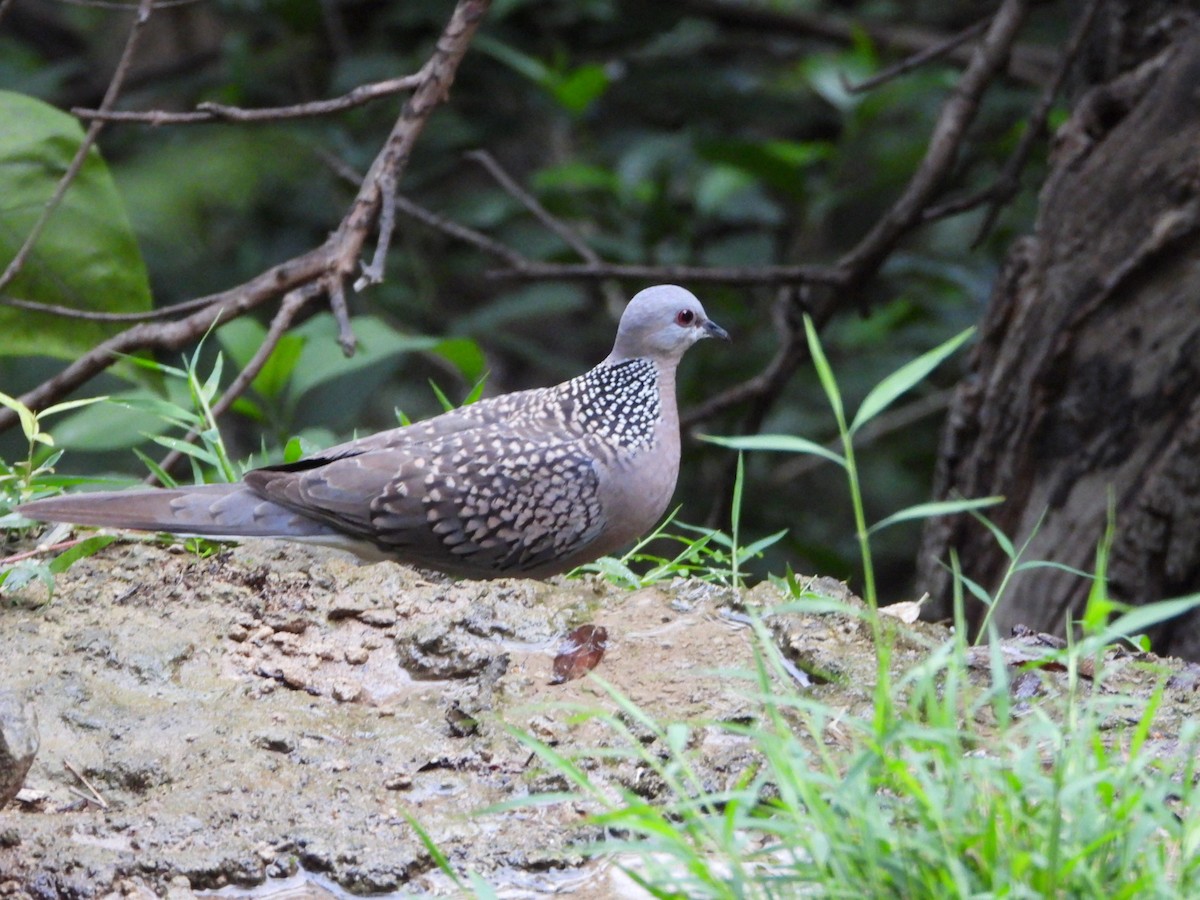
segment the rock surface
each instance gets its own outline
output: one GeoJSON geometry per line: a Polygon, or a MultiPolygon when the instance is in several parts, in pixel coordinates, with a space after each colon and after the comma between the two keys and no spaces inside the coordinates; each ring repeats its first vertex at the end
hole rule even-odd
{"type": "Polygon", "coordinates": [[[38,749],[39,741],[36,712],[32,704],[10,690],[0,690],[0,808],[4,807],[20,791],[27,773],[32,764],[38,749]]]}
{"type": "MultiPolygon", "coordinates": [[[[581,826],[589,809],[571,803],[479,813],[492,805],[567,787],[512,734],[515,728],[565,751],[618,743],[602,721],[573,717],[579,705],[617,712],[617,704],[591,676],[554,685],[554,657],[571,629],[588,622],[607,629],[607,645],[596,672],[654,717],[693,722],[689,743],[695,769],[712,790],[733,783],[758,763],[745,739],[707,723],[753,723],[756,709],[730,671],[753,667],[755,635],[727,609],[728,590],[685,580],[630,592],[590,580],[454,582],[389,563],[362,565],[344,555],[270,542],[252,542],[208,558],[150,544],[115,543],[61,575],[52,603],[31,595],[0,605],[0,673],[7,689],[30,699],[39,714],[42,746],[18,799],[0,812],[0,897],[189,897],[208,889],[235,896],[311,897],[392,892],[458,897],[409,822],[415,819],[457,867],[477,873],[509,898],[568,891],[579,898],[643,897],[614,866],[585,862],[575,844],[598,834],[581,826]]],[[[771,638],[814,679],[813,696],[854,716],[870,717],[875,664],[869,630],[858,617],[830,614],[776,618],[771,638]]],[[[615,758],[596,763],[589,776],[604,790],[630,789],[652,800],[662,788],[636,760],[615,758]]],[[[901,629],[893,661],[900,671],[920,663],[947,632],[919,622],[901,629]]],[[[780,591],[764,584],[742,596],[747,603],[778,603],[780,591]]],[[[1196,691],[1181,689],[1180,717],[1195,714],[1196,691]]],[[[820,590],[846,597],[844,587],[826,580],[820,590]]]]}

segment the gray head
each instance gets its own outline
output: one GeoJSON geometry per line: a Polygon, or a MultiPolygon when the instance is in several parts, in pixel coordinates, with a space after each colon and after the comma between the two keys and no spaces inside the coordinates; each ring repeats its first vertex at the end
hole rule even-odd
{"type": "Polygon", "coordinates": [[[622,314],[613,351],[607,359],[611,362],[634,358],[648,358],[675,365],[692,344],[704,338],[714,337],[729,340],[727,332],[708,318],[700,302],[691,292],[674,285],[658,285],[643,290],[634,296],[622,314]]]}

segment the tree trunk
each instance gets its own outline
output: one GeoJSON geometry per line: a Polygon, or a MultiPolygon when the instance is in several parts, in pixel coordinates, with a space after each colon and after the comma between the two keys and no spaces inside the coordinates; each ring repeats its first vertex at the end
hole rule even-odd
{"type": "MultiPolygon", "coordinates": [[[[1025,560],[1049,560],[1091,572],[1111,502],[1117,526],[1109,566],[1111,596],[1135,605],[1200,590],[1200,28],[1177,2],[1174,18],[1146,20],[1131,2],[1099,29],[1088,60],[1101,65],[1105,82],[1081,95],[1057,140],[1034,232],[1016,243],[988,303],[969,377],[958,388],[943,438],[935,489],[939,497],[1003,495],[1007,500],[989,516],[1018,547],[1028,538],[1025,560]],[[1114,42],[1113,21],[1127,28],[1135,21],[1140,32],[1114,42]]],[[[967,517],[932,522],[926,529],[919,565],[923,581],[944,615],[950,610],[951,578],[942,564],[956,550],[966,575],[995,593],[1010,562],[986,529],[967,517]]],[[[1059,569],[1038,567],[1013,576],[994,618],[1002,632],[1017,623],[1060,632],[1081,610],[1091,582],[1059,569]]],[[[1200,660],[1200,617],[1190,616],[1165,625],[1156,635],[1155,650],[1200,660]]],[[[985,610],[976,603],[968,616],[978,626],[985,610]]]]}

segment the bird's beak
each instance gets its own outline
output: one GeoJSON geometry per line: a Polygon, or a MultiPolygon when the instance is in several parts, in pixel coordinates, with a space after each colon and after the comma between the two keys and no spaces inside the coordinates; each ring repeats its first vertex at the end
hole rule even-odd
{"type": "Polygon", "coordinates": [[[703,324],[704,334],[705,337],[715,337],[727,342],[731,340],[730,336],[727,331],[711,320],[706,320],[703,324]]]}

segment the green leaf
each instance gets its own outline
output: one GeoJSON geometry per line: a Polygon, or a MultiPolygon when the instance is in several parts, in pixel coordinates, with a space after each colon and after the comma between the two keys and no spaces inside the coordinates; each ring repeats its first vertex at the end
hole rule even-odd
{"type": "Polygon", "coordinates": [[[1102,632],[1088,638],[1078,646],[1081,653],[1089,653],[1121,639],[1140,634],[1165,621],[1185,614],[1200,607],[1200,592],[1170,600],[1157,602],[1137,607],[1125,613],[1107,625],[1102,632]]]}
{"type": "Polygon", "coordinates": [[[12,410],[17,416],[26,439],[32,441],[39,430],[36,417],[32,411],[17,399],[0,392],[0,404],[12,410]]]}
{"type": "MultiPolygon", "coordinates": [[[[6,296],[87,311],[140,312],[151,308],[150,286],[143,259],[112,177],[97,149],[91,148],[79,172],[40,235],[18,276],[5,288],[6,296]]],[[[29,96],[0,90],[0,189],[0,271],[9,264],[29,235],[85,136],[77,119],[29,96]]],[[[127,325],[72,319],[0,306],[0,354],[27,355],[32,351],[71,360],[127,325]]]]}
{"type": "Polygon", "coordinates": [[[831,158],[834,154],[834,146],[827,142],[801,142],[785,140],[753,141],[723,138],[703,142],[699,148],[699,155],[707,161],[735,168],[771,187],[796,198],[803,198],[809,190],[804,171],[814,164],[831,158]]]}
{"type": "Polygon", "coordinates": [[[745,560],[756,558],[766,549],[781,540],[788,533],[788,529],[783,529],[738,549],[738,555],[740,559],[745,560]]]}
{"type": "MultiPolygon", "coordinates": [[[[282,395],[295,369],[308,338],[304,335],[296,332],[291,332],[282,336],[252,383],[252,388],[262,396],[274,400],[282,395]]],[[[240,370],[244,368],[258,351],[266,337],[267,329],[260,323],[248,317],[242,317],[222,326],[217,333],[218,340],[240,370]]]]}
{"type": "Polygon", "coordinates": [[[975,331],[972,327],[904,365],[873,388],[864,399],[850,427],[850,434],[854,433],[861,427],[889,406],[899,397],[925,378],[929,373],[963,344],[975,331]]]}
{"type": "Polygon", "coordinates": [[[831,367],[823,351],[815,325],[810,317],[806,312],[804,320],[807,344],[814,366],[838,424],[839,432],[845,432],[844,405],[831,367]]]}
{"type": "Polygon", "coordinates": [[[117,535],[106,535],[96,535],[83,540],[68,549],[49,562],[48,568],[51,573],[56,575],[64,572],[72,565],[79,560],[93,555],[117,539],[117,535]]]}
{"type": "Polygon", "coordinates": [[[337,343],[337,325],[331,316],[318,316],[291,332],[306,340],[291,376],[293,396],[296,400],[322,384],[367,368],[404,353],[417,352],[432,352],[448,360],[462,373],[465,381],[473,384],[484,371],[485,358],[475,342],[468,338],[445,338],[401,333],[382,319],[372,316],[355,317],[353,324],[359,339],[359,349],[352,358],[346,358],[337,343]]]}
{"type": "Polygon", "coordinates": [[[807,454],[822,457],[844,468],[846,462],[841,455],[816,442],[797,436],[777,434],[761,434],[744,436],[730,437],[699,435],[701,440],[738,450],[758,450],[807,454]]]}
{"type": "Polygon", "coordinates": [[[446,395],[431,377],[428,382],[439,403],[445,412],[452,411],[455,407],[446,395]]]}
{"type": "Polygon", "coordinates": [[[284,450],[284,463],[293,463],[303,458],[305,454],[305,450],[302,440],[298,437],[293,436],[286,443],[284,450]]]}
{"type": "Polygon", "coordinates": [[[608,89],[610,81],[604,66],[597,64],[586,64],[575,69],[556,79],[550,86],[551,92],[560,105],[570,113],[577,116],[583,113],[608,89]]]}
{"type": "Polygon", "coordinates": [[[868,532],[873,533],[900,522],[961,513],[997,505],[1003,502],[1004,498],[999,495],[990,497],[968,500],[964,499],[960,500],[938,501],[914,505],[899,511],[870,526],[868,532]]]}
{"type": "Polygon", "coordinates": [[[178,486],[177,480],[168,473],[153,459],[147,454],[138,448],[134,447],[133,452],[143,463],[154,477],[165,487],[172,488],[178,486]]]}

